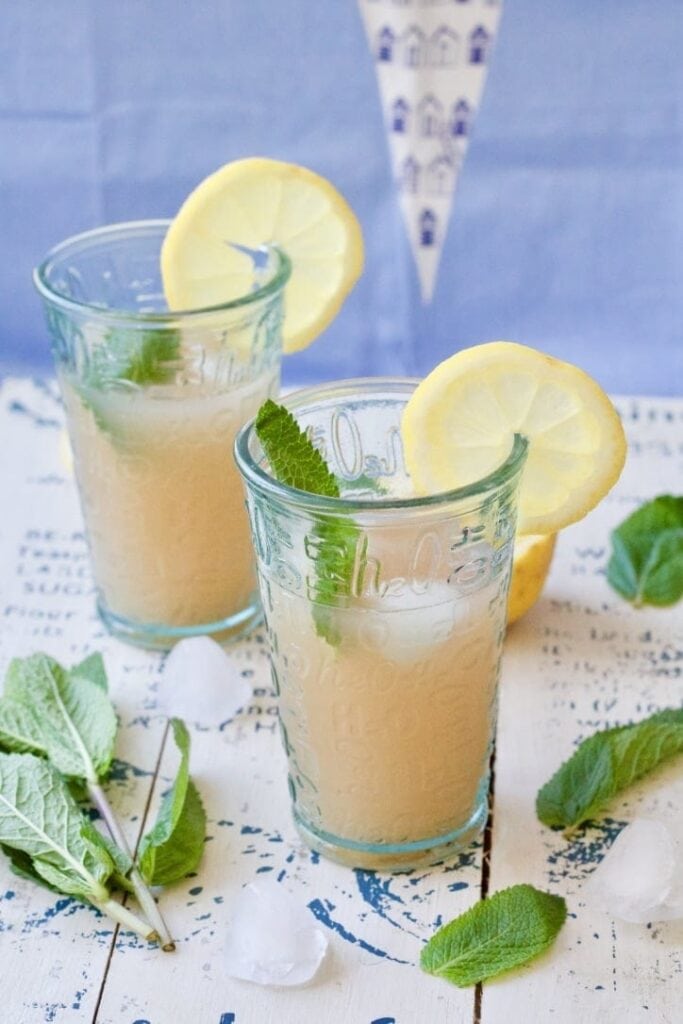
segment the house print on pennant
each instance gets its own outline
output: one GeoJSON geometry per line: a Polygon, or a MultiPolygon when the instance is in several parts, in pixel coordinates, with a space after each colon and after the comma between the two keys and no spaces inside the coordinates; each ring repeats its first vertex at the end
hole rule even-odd
{"type": "Polygon", "coordinates": [[[393,57],[393,50],[395,39],[394,31],[388,26],[384,26],[380,31],[378,35],[377,54],[377,60],[381,62],[390,62],[393,57]]]}
{"type": "Polygon", "coordinates": [[[435,67],[452,67],[457,64],[460,51],[460,39],[456,32],[446,26],[441,26],[431,36],[429,48],[430,64],[435,67]]]}
{"type": "Polygon", "coordinates": [[[392,131],[400,133],[405,133],[409,131],[409,123],[410,107],[406,100],[399,96],[393,103],[391,109],[391,127],[392,131]]]}
{"type": "Polygon", "coordinates": [[[436,217],[435,213],[429,209],[424,209],[420,215],[419,228],[420,245],[424,247],[429,247],[435,245],[436,217]]]}
{"type": "Polygon", "coordinates": [[[406,67],[417,68],[422,67],[426,62],[426,38],[425,33],[418,27],[414,25],[408,27],[400,38],[402,61],[406,67]]]}
{"type": "Polygon", "coordinates": [[[464,137],[468,135],[473,114],[472,109],[466,99],[462,98],[453,105],[450,123],[450,132],[452,136],[459,137],[464,137]]]}
{"type": "Polygon", "coordinates": [[[440,136],[442,129],[444,112],[443,111],[443,106],[437,98],[430,94],[422,99],[417,109],[417,128],[420,135],[425,138],[436,138],[440,136]]]}
{"type": "Polygon", "coordinates": [[[469,62],[472,64],[482,64],[486,63],[491,37],[484,27],[480,25],[471,32],[469,39],[470,46],[469,55],[469,62]]]}
{"type": "Polygon", "coordinates": [[[449,157],[445,155],[437,156],[429,165],[426,174],[426,189],[431,195],[442,196],[448,196],[454,184],[454,174],[455,168],[453,163],[449,157]]]}
{"type": "Polygon", "coordinates": [[[405,192],[414,193],[419,191],[421,169],[418,161],[411,155],[401,163],[398,184],[400,189],[405,192]]]}

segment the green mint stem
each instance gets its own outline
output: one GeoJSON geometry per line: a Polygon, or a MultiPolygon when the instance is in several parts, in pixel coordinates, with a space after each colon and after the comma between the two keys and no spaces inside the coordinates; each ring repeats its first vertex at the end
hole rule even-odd
{"type": "Polygon", "coordinates": [[[159,937],[148,922],[143,921],[116,900],[109,899],[102,902],[93,901],[93,905],[103,913],[111,918],[127,930],[133,931],[147,941],[157,941],[159,937]]]}
{"type": "MultiPolygon", "coordinates": [[[[130,875],[130,879],[137,899],[149,922],[153,925],[163,951],[172,953],[176,947],[154,898],[151,892],[144,881],[137,866],[133,863],[130,875]]],[[[99,784],[88,781],[88,791],[92,801],[98,809],[114,841],[133,862],[133,856],[125,836],[102,788],[99,784]]]]}

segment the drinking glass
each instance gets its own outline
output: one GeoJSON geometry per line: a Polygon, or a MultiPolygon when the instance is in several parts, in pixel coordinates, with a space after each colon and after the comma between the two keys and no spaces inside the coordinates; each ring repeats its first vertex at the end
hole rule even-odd
{"type": "Polygon", "coordinates": [[[236,460],[244,480],[272,660],[295,824],[309,847],[341,863],[371,869],[403,869],[447,858],[477,836],[486,822],[490,756],[496,713],[496,694],[515,530],[517,488],[526,453],[526,441],[518,436],[506,461],[494,472],[467,487],[423,497],[414,497],[403,459],[400,418],[417,382],[403,379],[349,380],[296,392],[283,402],[319,449],[340,482],[341,498],[323,497],[275,481],[252,422],[236,437],[236,460]]]}
{"type": "Polygon", "coordinates": [[[160,249],[169,223],[162,220],[110,225],[69,239],[51,251],[35,272],[34,280],[44,304],[68,425],[97,594],[97,606],[104,623],[115,636],[142,646],[165,649],[181,637],[208,634],[224,640],[250,628],[261,617],[242,490],[231,454],[236,431],[279,386],[283,289],[291,271],[287,256],[272,246],[245,253],[245,268],[236,297],[220,306],[171,312],[165,302],[160,273],[160,249]]]}

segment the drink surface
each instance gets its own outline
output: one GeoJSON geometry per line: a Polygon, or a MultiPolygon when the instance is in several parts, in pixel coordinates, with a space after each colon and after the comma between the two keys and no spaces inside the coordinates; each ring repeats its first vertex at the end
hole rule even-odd
{"type": "Polygon", "coordinates": [[[101,600],[110,613],[131,621],[183,627],[217,622],[247,607],[256,587],[242,486],[231,454],[235,432],[258,408],[262,401],[277,390],[278,374],[271,369],[265,375],[222,392],[204,392],[172,387],[135,389],[88,390],[62,373],[61,380],[92,561],[101,600]]]}

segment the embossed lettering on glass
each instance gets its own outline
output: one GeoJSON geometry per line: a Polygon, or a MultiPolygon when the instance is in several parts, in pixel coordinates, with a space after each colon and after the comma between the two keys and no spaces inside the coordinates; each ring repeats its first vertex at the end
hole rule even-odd
{"type": "Polygon", "coordinates": [[[320,497],[274,481],[252,424],[245,427],[236,438],[236,461],[244,478],[272,658],[295,822],[308,845],[339,862],[365,868],[401,868],[440,861],[478,836],[486,821],[490,753],[495,720],[497,684],[515,527],[517,489],[527,445],[518,437],[506,462],[493,474],[463,489],[423,498],[413,497],[402,455],[400,420],[416,382],[381,379],[343,382],[290,395],[284,402],[321,451],[342,485],[342,498],[320,497]]]}
{"type": "Polygon", "coordinates": [[[170,313],[164,299],[159,266],[160,249],[168,224],[160,220],[110,226],[69,239],[51,252],[35,273],[35,282],[44,302],[67,418],[101,617],[111,633],[142,646],[165,648],[183,636],[209,634],[221,639],[237,635],[259,621],[260,611],[242,491],[231,453],[236,431],[280,385],[282,293],[291,268],[285,255],[269,246],[252,253],[253,269],[242,296],[218,307],[170,313]]]}

